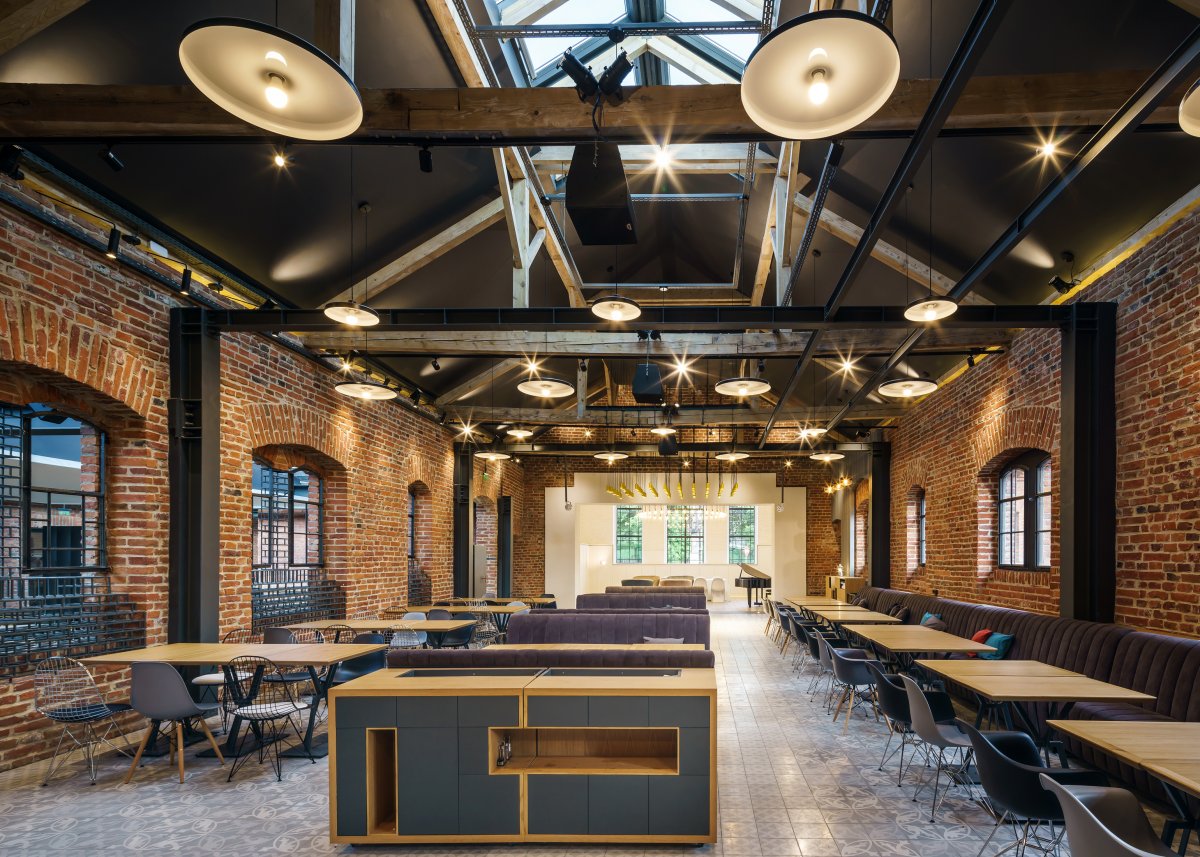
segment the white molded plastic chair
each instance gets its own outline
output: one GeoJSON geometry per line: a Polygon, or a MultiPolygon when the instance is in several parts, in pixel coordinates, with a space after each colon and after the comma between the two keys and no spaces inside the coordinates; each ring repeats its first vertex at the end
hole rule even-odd
{"type": "Polygon", "coordinates": [[[726,600],[726,593],[725,582],[723,578],[717,577],[712,580],[709,591],[709,600],[715,603],[724,603],[726,600]]]}

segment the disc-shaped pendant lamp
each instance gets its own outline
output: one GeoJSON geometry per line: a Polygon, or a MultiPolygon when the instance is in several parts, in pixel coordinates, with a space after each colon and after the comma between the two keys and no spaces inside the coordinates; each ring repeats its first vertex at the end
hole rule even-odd
{"type": "Polygon", "coordinates": [[[353,81],[338,64],[308,42],[275,27],[258,22],[234,18],[215,18],[199,21],[186,30],[178,48],[179,60],[187,76],[209,99],[233,115],[253,125],[279,135],[306,140],[337,140],[354,132],[362,124],[363,110],[360,95],[353,81]]]}
{"type": "Polygon", "coordinates": [[[510,459],[511,457],[508,453],[490,450],[483,450],[474,453],[474,457],[488,461],[493,462],[510,459]]]}
{"type": "Polygon", "coordinates": [[[371,307],[351,301],[329,302],[323,309],[324,315],[334,321],[356,327],[366,327],[378,325],[380,319],[379,314],[371,307]]]}
{"type": "Polygon", "coordinates": [[[1200,137],[1200,79],[1191,86],[1180,103],[1178,120],[1182,130],[1192,136],[1200,137]]]}
{"type": "Polygon", "coordinates": [[[931,380],[918,378],[901,378],[887,381],[877,386],[877,392],[882,395],[894,398],[910,398],[927,395],[937,390],[938,386],[936,382],[931,380]]]}
{"type": "Polygon", "coordinates": [[[717,393],[729,396],[742,397],[762,394],[770,391],[771,386],[764,378],[746,377],[735,377],[723,379],[716,384],[714,388],[717,393]]]}
{"type": "Polygon", "coordinates": [[[362,381],[352,381],[348,380],[337,384],[334,389],[342,395],[365,400],[386,400],[395,399],[398,394],[396,390],[384,384],[370,380],[362,381]]]}
{"type": "Polygon", "coordinates": [[[907,306],[904,313],[905,318],[911,321],[922,323],[931,323],[948,317],[954,314],[959,306],[949,299],[938,297],[928,297],[914,301],[907,306]]]}
{"type": "Polygon", "coordinates": [[[615,322],[628,321],[638,318],[641,314],[641,309],[635,300],[617,294],[611,294],[599,298],[591,304],[592,313],[602,319],[615,322]]]}
{"type": "Polygon", "coordinates": [[[809,456],[810,459],[822,462],[828,463],[839,460],[844,459],[844,454],[836,452],[818,452],[809,456]]]}
{"type": "Polygon", "coordinates": [[[564,379],[548,374],[530,377],[518,384],[518,390],[527,394],[543,398],[562,398],[572,395],[575,391],[574,385],[564,379]]]}
{"type": "Polygon", "coordinates": [[[885,26],[871,16],[853,10],[839,9],[804,14],[782,25],[761,41],[748,58],[741,82],[741,101],[751,119],[765,130],[786,139],[818,139],[834,136],[857,126],[877,112],[891,96],[900,75],[900,58],[896,42],[885,26]]]}

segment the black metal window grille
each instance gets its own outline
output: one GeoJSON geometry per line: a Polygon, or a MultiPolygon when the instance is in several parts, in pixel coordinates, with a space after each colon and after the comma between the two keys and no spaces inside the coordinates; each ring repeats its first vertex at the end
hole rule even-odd
{"type": "Polygon", "coordinates": [[[634,564],[642,562],[643,523],[638,506],[616,506],[615,511],[615,563],[634,564]]]}
{"type": "Polygon", "coordinates": [[[756,562],[756,511],[754,507],[729,507],[728,512],[728,562],[732,564],[756,562]]]}
{"type": "Polygon", "coordinates": [[[704,564],[705,523],[704,509],[700,507],[684,506],[671,506],[669,510],[667,520],[667,563],[672,564],[704,564]]]}
{"type": "Polygon", "coordinates": [[[1000,472],[997,500],[998,522],[998,564],[1003,568],[1030,570],[1044,570],[1050,567],[1051,501],[1051,464],[1049,454],[1035,449],[1015,459],[1000,472]]]}

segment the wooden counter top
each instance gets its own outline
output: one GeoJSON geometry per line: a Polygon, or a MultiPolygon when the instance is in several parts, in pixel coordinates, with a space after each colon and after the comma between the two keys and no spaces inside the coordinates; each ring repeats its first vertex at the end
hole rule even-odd
{"type": "Polygon", "coordinates": [[[684,668],[678,676],[656,677],[622,676],[539,676],[527,685],[526,694],[581,695],[597,696],[608,695],[697,695],[716,691],[715,670],[703,668],[684,668]]]}
{"type": "Polygon", "coordinates": [[[400,677],[412,668],[379,670],[337,686],[329,692],[332,698],[347,696],[414,695],[435,696],[444,695],[463,696],[508,694],[518,693],[532,681],[532,675],[500,675],[482,676],[464,674],[475,671],[470,668],[463,669],[463,676],[428,676],[400,677]]]}

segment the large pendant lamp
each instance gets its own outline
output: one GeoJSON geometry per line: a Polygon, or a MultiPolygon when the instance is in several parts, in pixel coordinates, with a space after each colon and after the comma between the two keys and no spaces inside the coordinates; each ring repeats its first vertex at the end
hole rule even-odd
{"type": "Polygon", "coordinates": [[[572,395],[575,391],[574,385],[565,379],[549,374],[531,375],[531,376],[517,385],[517,389],[527,394],[544,398],[562,398],[572,395]]]}
{"type": "Polygon", "coordinates": [[[899,78],[900,58],[896,42],[885,26],[870,15],[846,9],[812,12],[786,22],[761,41],[748,58],[741,82],[741,100],[748,115],[758,126],[784,139],[820,139],[834,136],[855,127],[876,113],[890,97],[899,78]]]}
{"type": "Polygon", "coordinates": [[[512,457],[508,454],[500,451],[490,450],[482,450],[475,453],[473,457],[492,462],[507,460],[512,457]]]}
{"type": "Polygon", "coordinates": [[[614,244],[614,292],[596,299],[591,305],[591,311],[597,317],[608,321],[619,322],[634,320],[641,315],[641,307],[636,301],[620,295],[617,274],[617,248],[614,244]]]}
{"type": "Polygon", "coordinates": [[[341,139],[359,129],[363,116],[362,100],[354,83],[341,67],[313,45],[281,29],[258,22],[234,18],[216,18],[199,21],[185,31],[177,52],[184,72],[202,93],[224,110],[253,125],[273,133],[299,139],[323,141],[341,139]]]}
{"type": "Polygon", "coordinates": [[[826,451],[815,453],[809,456],[810,459],[826,463],[844,459],[845,457],[843,453],[826,451]]]}
{"type": "Polygon", "coordinates": [[[1189,135],[1200,137],[1200,79],[1191,86],[1180,103],[1178,120],[1182,130],[1189,135]]]}
{"type": "Polygon", "coordinates": [[[532,436],[533,431],[527,428],[521,427],[516,427],[509,428],[506,433],[508,437],[517,440],[525,440],[532,436]]]}
{"type": "Polygon", "coordinates": [[[323,309],[325,316],[337,322],[356,327],[366,327],[378,325],[380,319],[378,313],[368,306],[351,301],[329,302],[323,309]]]}
{"type": "Polygon", "coordinates": [[[875,390],[881,395],[896,398],[912,398],[927,395],[938,389],[938,384],[933,380],[918,378],[900,378],[887,381],[879,385],[875,390]]]}
{"type": "Polygon", "coordinates": [[[365,380],[348,380],[338,383],[334,389],[339,393],[353,398],[376,401],[389,400],[397,398],[397,391],[383,383],[367,379],[365,380]]]}
{"type": "Polygon", "coordinates": [[[958,307],[956,303],[944,297],[936,297],[931,295],[912,302],[906,308],[904,312],[905,318],[911,321],[921,323],[931,323],[948,317],[954,314],[958,307]]]}

